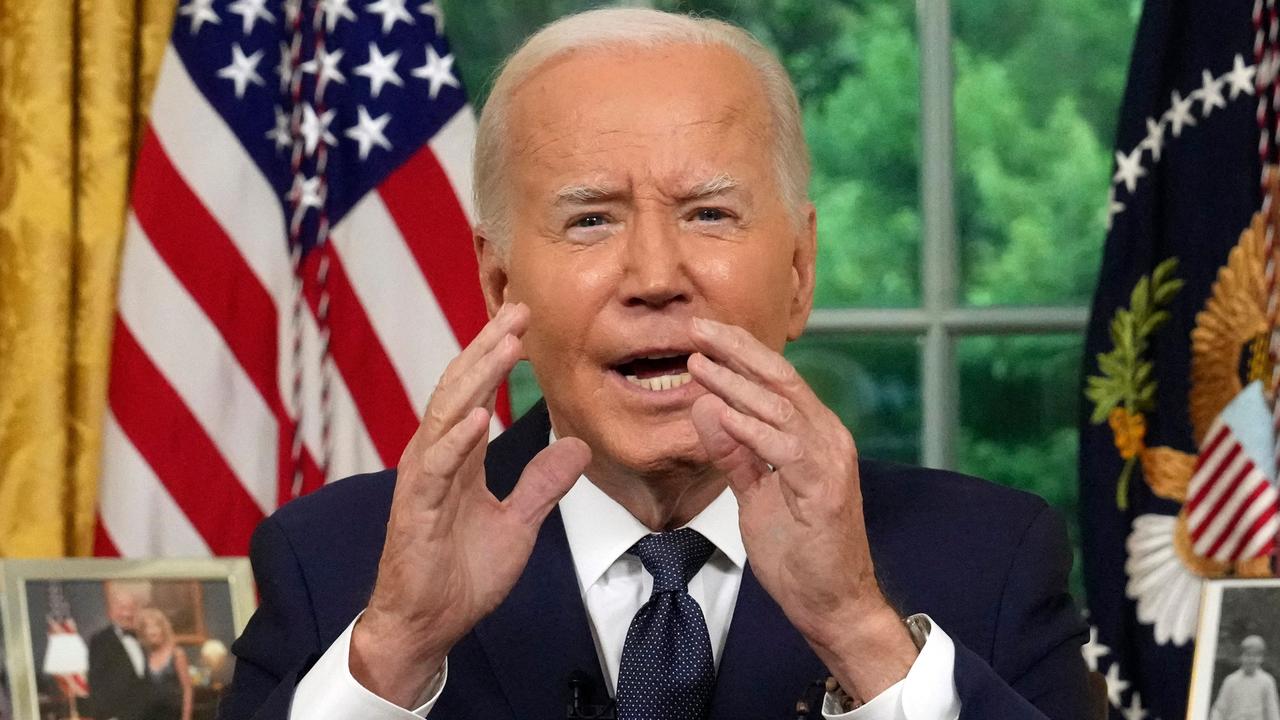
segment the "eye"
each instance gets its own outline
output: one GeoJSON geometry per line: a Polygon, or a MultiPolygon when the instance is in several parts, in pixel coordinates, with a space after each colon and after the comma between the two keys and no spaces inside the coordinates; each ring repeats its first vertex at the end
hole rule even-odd
{"type": "Polygon", "coordinates": [[[592,214],[578,218],[571,223],[571,227],[584,228],[590,228],[604,226],[607,222],[607,218],[601,214],[592,214]]]}
{"type": "Polygon", "coordinates": [[[700,222],[717,222],[726,219],[728,216],[726,212],[718,208],[700,208],[694,212],[693,219],[700,222]]]}

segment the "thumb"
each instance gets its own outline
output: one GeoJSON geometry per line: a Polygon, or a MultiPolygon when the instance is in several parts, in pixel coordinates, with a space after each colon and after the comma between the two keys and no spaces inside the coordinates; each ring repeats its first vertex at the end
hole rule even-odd
{"type": "Polygon", "coordinates": [[[552,508],[573,485],[585,469],[591,458],[591,451],[582,440],[575,438],[561,438],[542,450],[528,463],[512,493],[504,500],[503,505],[524,522],[533,526],[540,525],[552,508]]]}
{"type": "Polygon", "coordinates": [[[741,494],[769,470],[767,465],[746,446],[740,443],[725,431],[721,419],[727,407],[725,402],[715,395],[707,394],[697,399],[691,410],[693,424],[712,463],[726,475],[730,486],[736,494],[741,494]]]}

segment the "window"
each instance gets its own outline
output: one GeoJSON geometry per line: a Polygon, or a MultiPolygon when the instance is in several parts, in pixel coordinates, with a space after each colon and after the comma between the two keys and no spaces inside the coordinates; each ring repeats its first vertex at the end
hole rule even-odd
{"type": "MultiPolygon", "coordinates": [[[[1076,514],[1076,457],[1082,336],[1103,242],[1112,139],[1140,4],[1134,0],[793,0],[652,0],[654,8],[704,13],[743,25],[776,50],[796,82],[815,168],[810,192],[818,207],[820,231],[817,304],[806,336],[788,348],[787,354],[826,402],[846,420],[863,455],[960,470],[1043,495],[1074,525],[1076,514]]],[[[501,0],[445,0],[448,28],[466,81],[478,104],[495,65],[536,27],[565,13],[603,3],[566,0],[512,3],[501,0]]],[[[538,397],[527,367],[513,374],[513,396],[518,413],[538,397]]]]}

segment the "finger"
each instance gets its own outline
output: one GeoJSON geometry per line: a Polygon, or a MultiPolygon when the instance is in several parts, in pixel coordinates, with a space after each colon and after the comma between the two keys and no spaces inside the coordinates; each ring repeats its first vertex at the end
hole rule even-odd
{"type": "Polygon", "coordinates": [[[727,405],[722,399],[714,395],[704,395],[696,400],[691,410],[693,424],[712,463],[724,473],[733,492],[738,495],[748,492],[758,479],[769,471],[767,465],[747,447],[732,437],[724,430],[720,418],[727,405]]]}
{"type": "Polygon", "coordinates": [[[520,337],[527,328],[530,314],[529,308],[522,303],[504,304],[495,315],[459,355],[456,359],[465,361],[461,366],[465,369],[467,362],[474,362],[475,358],[491,351],[508,333],[520,337]]]}
{"type": "Polygon", "coordinates": [[[454,485],[454,480],[460,469],[486,439],[490,416],[484,409],[475,408],[456,424],[436,442],[430,445],[423,453],[421,468],[416,477],[408,477],[415,491],[430,508],[440,504],[454,485]]]}
{"type": "Polygon", "coordinates": [[[794,367],[779,354],[761,343],[745,329],[704,318],[695,318],[692,323],[691,337],[700,351],[748,379],[756,382],[790,400],[800,412],[808,413],[818,401],[794,367]]]}
{"type": "Polygon", "coordinates": [[[796,436],[780,430],[757,419],[726,406],[721,412],[719,418],[722,426],[728,435],[751,450],[762,460],[775,468],[781,470],[794,465],[804,458],[803,445],[796,436]]]}
{"type": "Polygon", "coordinates": [[[491,410],[491,401],[500,385],[505,381],[520,358],[522,343],[516,336],[507,333],[488,352],[478,357],[467,367],[458,366],[461,356],[451,363],[428,404],[421,426],[425,442],[431,443],[455,424],[472,409],[479,407],[491,410]]]}
{"type": "Polygon", "coordinates": [[[713,393],[734,409],[788,432],[801,432],[803,421],[792,402],[733,371],[700,353],[693,353],[686,364],[694,380],[713,393]]]}
{"type": "Polygon", "coordinates": [[[542,450],[529,462],[512,492],[502,504],[521,521],[534,528],[539,526],[550,511],[571,488],[585,470],[591,458],[591,452],[586,443],[577,438],[561,438],[542,450]]]}

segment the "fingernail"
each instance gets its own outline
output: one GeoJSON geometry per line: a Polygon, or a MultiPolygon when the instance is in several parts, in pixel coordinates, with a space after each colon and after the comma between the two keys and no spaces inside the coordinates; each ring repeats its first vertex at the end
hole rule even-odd
{"type": "Polygon", "coordinates": [[[706,332],[710,332],[714,330],[713,325],[706,319],[699,317],[695,317],[693,321],[695,326],[699,331],[706,332]]]}

